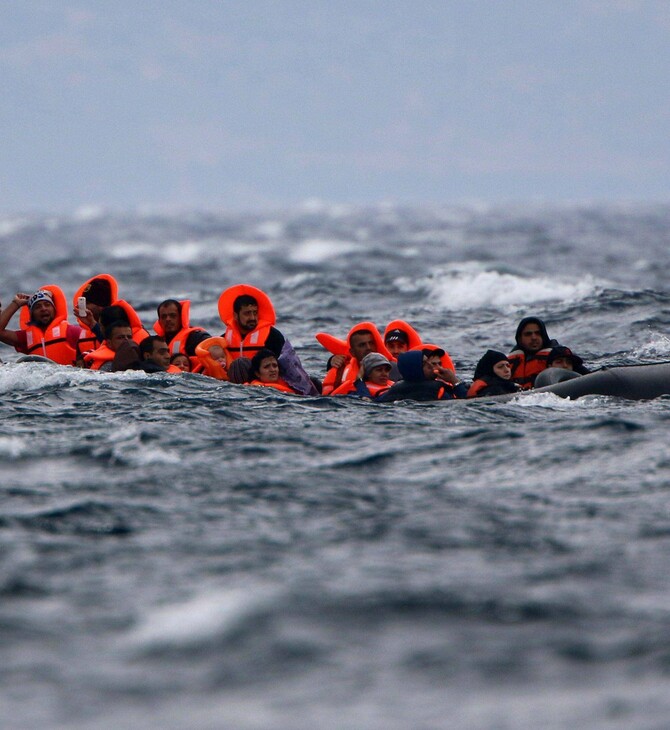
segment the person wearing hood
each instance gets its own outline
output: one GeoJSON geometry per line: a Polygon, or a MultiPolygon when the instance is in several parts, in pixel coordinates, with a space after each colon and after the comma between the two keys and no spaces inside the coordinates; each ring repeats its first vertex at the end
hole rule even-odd
{"type": "Polygon", "coordinates": [[[583,375],[588,374],[589,370],[584,366],[582,358],[574,354],[568,347],[562,346],[557,346],[552,349],[547,357],[547,365],[546,369],[539,373],[535,380],[535,388],[539,388],[554,384],[583,375]]]}
{"type": "Polygon", "coordinates": [[[429,352],[418,350],[412,350],[398,355],[398,367],[403,379],[395,384],[385,393],[378,398],[379,402],[386,403],[401,400],[430,401],[435,400],[450,400],[456,398],[465,398],[467,393],[465,386],[457,380],[454,372],[439,365],[439,358],[445,354],[443,350],[437,349],[429,352]]]}
{"type": "Polygon", "coordinates": [[[551,367],[571,370],[581,375],[589,374],[589,370],[584,366],[583,359],[577,355],[569,348],[565,346],[555,346],[550,352],[547,358],[547,368],[551,367]]]}
{"type": "Polygon", "coordinates": [[[512,371],[512,379],[525,390],[533,387],[536,376],[546,368],[547,357],[552,347],[557,346],[558,342],[549,338],[544,322],[536,317],[526,317],[521,320],[517,328],[515,338],[517,346],[508,356],[512,371]]]}
{"type": "Polygon", "coordinates": [[[488,350],[477,364],[474,375],[474,380],[467,393],[468,398],[516,393],[521,390],[520,386],[511,379],[512,374],[509,360],[503,352],[488,350]]]}

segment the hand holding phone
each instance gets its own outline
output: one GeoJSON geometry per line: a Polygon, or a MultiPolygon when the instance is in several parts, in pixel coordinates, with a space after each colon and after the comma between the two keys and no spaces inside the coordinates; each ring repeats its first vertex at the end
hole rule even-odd
{"type": "Polygon", "coordinates": [[[78,316],[82,318],[86,317],[87,312],[86,301],[85,297],[82,296],[77,298],[77,312],[78,316]]]}

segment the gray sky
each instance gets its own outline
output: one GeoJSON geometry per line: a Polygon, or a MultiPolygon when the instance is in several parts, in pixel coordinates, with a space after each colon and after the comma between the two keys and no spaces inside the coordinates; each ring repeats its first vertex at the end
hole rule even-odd
{"type": "Polygon", "coordinates": [[[132,0],[3,0],[0,6],[0,114],[3,134],[0,149],[0,211],[69,210],[90,204],[126,208],[142,205],[243,208],[289,205],[312,198],[336,202],[452,203],[465,201],[670,200],[670,0],[436,0],[432,1],[266,0],[132,0]]]}

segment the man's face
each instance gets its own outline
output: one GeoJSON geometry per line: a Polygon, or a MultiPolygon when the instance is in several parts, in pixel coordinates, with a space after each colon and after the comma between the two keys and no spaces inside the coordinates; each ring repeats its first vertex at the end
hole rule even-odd
{"type": "Polygon", "coordinates": [[[408,345],[400,340],[391,340],[387,342],[386,341],[385,345],[387,349],[392,356],[397,359],[398,355],[408,350],[408,345]]]}
{"type": "Polygon", "coordinates": [[[359,363],[368,353],[377,351],[376,343],[372,334],[368,332],[358,332],[350,336],[350,353],[359,363]]]}
{"type": "Polygon", "coordinates": [[[522,348],[528,352],[533,353],[539,351],[542,347],[543,342],[540,327],[535,323],[528,323],[523,329],[520,335],[520,344],[522,348]]]}
{"type": "Polygon", "coordinates": [[[175,335],[181,329],[180,315],[179,308],[173,303],[165,305],[159,308],[159,321],[166,335],[175,335]]]}
{"type": "Polygon", "coordinates": [[[148,358],[160,367],[166,370],[170,364],[170,351],[164,340],[153,340],[153,348],[148,358]]]}
{"type": "Polygon", "coordinates": [[[46,327],[54,320],[56,313],[55,306],[46,300],[38,300],[33,306],[31,310],[31,320],[41,327],[46,327]]]}
{"type": "Polygon", "coordinates": [[[246,334],[253,331],[258,326],[258,306],[253,304],[244,305],[240,308],[239,312],[234,314],[235,321],[236,321],[242,334],[246,334]]]}
{"type": "Polygon", "coordinates": [[[130,326],[126,327],[115,327],[112,332],[108,340],[109,347],[112,351],[116,352],[123,342],[127,340],[132,340],[132,330],[130,326]]]}
{"type": "Polygon", "coordinates": [[[441,365],[441,360],[439,355],[432,355],[430,356],[424,356],[423,363],[423,369],[424,375],[428,380],[432,380],[436,379],[437,375],[434,369],[441,365]]]}

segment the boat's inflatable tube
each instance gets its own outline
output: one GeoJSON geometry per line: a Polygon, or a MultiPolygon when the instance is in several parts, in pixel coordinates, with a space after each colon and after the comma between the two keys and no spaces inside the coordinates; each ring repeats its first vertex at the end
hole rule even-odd
{"type": "Polygon", "coordinates": [[[536,389],[573,379],[577,377],[581,377],[580,374],[574,371],[556,367],[549,367],[539,373],[536,378],[534,386],[536,389]]]}
{"type": "Polygon", "coordinates": [[[36,355],[25,355],[18,358],[16,362],[19,363],[41,363],[54,365],[59,364],[48,358],[42,356],[36,355]]]}
{"type": "Polygon", "coordinates": [[[598,371],[531,391],[535,393],[540,392],[551,392],[560,397],[569,398],[577,398],[587,395],[599,395],[612,396],[635,400],[644,400],[651,399],[664,395],[670,395],[670,362],[663,363],[605,368],[598,371]]]}

